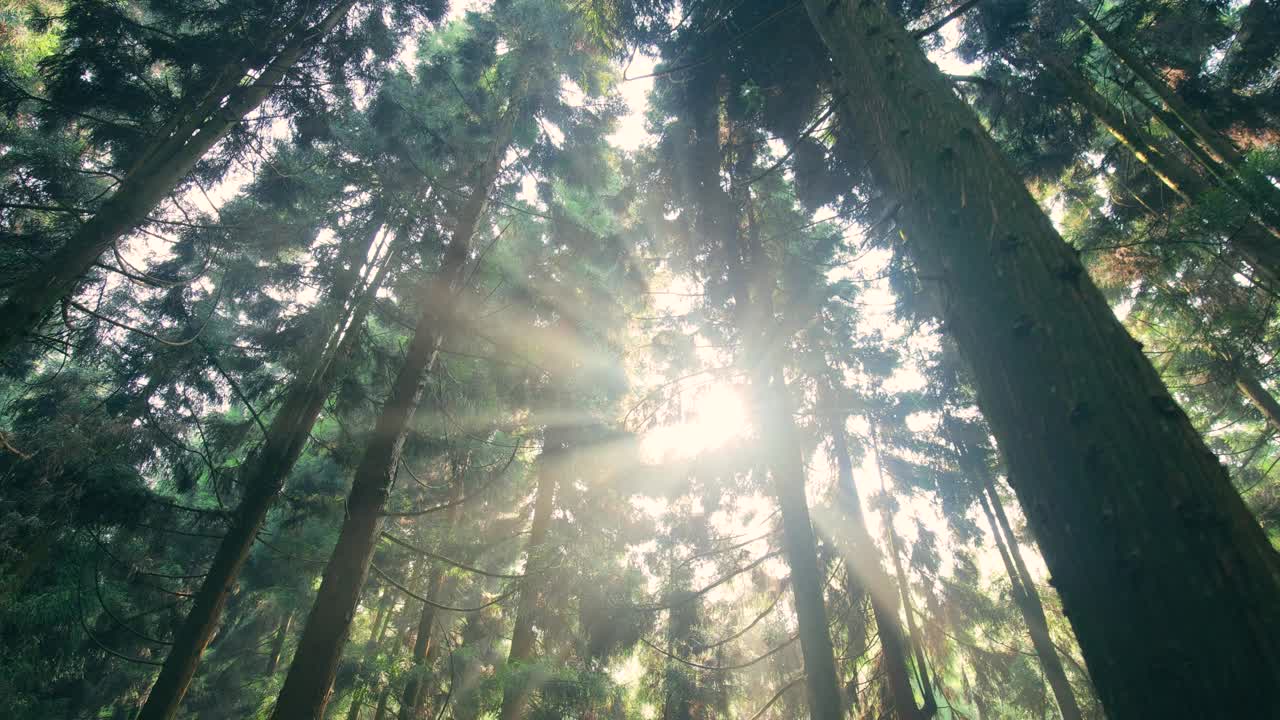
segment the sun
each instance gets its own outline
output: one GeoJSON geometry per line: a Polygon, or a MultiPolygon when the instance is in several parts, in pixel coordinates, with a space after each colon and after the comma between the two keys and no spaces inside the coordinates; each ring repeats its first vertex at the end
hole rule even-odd
{"type": "Polygon", "coordinates": [[[653,460],[689,458],[708,450],[719,448],[731,440],[745,436],[750,427],[749,413],[741,389],[729,383],[714,382],[683,392],[681,397],[686,409],[685,418],[682,422],[657,428],[646,433],[642,440],[642,448],[646,456],[653,460]]]}

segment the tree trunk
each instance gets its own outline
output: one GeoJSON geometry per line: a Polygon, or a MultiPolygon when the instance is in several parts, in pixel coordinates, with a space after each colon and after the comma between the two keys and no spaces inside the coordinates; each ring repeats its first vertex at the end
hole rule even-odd
{"type": "Polygon", "coordinates": [[[1238,149],[1207,123],[1199,113],[1192,108],[1130,48],[1129,44],[1117,38],[1095,18],[1087,8],[1076,0],[1067,0],[1073,13],[1125,67],[1139,79],[1150,90],[1185,129],[1170,127],[1175,133],[1191,132],[1194,142],[1198,142],[1210,155],[1215,162],[1236,170],[1242,166],[1243,159],[1238,149]]]}
{"type": "Polygon", "coordinates": [[[1130,48],[1129,44],[1117,38],[1078,0],[1067,0],[1074,14],[1124,66],[1155,95],[1163,106],[1165,124],[1203,163],[1210,174],[1220,179],[1227,188],[1255,206],[1255,210],[1266,219],[1266,225],[1273,230],[1280,229],[1280,190],[1263,177],[1252,183],[1245,175],[1246,168],[1243,156],[1230,140],[1209,125],[1201,113],[1191,107],[1130,48]]]}
{"type": "Polygon", "coordinates": [[[1254,374],[1244,369],[1238,369],[1236,373],[1236,383],[1238,388],[1259,411],[1273,428],[1280,431],[1280,402],[1265,388],[1254,374]]]}
{"type": "Polygon", "coordinates": [[[273,720],[319,720],[323,715],[340,656],[385,518],[382,512],[396,473],[404,443],[430,373],[438,357],[446,326],[452,321],[471,244],[514,130],[519,102],[526,90],[527,78],[518,82],[509,108],[498,121],[493,145],[474,173],[469,192],[460,212],[436,282],[428,284],[422,298],[423,311],[416,325],[403,364],[394,381],[354,477],[339,538],[328,563],[317,596],[272,716],[273,720]]]}
{"type": "Polygon", "coordinates": [[[1274,704],[1271,691],[1280,675],[1280,560],[1220,466],[1087,275],[974,116],[895,19],[877,2],[804,0],[808,13],[835,60],[844,122],[870,156],[869,171],[898,208],[897,221],[922,282],[937,295],[946,327],[973,372],[981,409],[992,427],[1106,709],[1112,720],[1158,717],[1220,717],[1246,715],[1274,704]]]}
{"type": "MultiPolygon", "coordinates": [[[[538,477],[530,535],[526,549],[526,559],[507,665],[516,667],[532,658],[534,649],[534,620],[539,604],[538,576],[542,571],[542,549],[554,511],[557,477],[562,471],[558,466],[570,451],[564,429],[548,427],[545,431],[544,448],[538,462],[538,477]]],[[[505,687],[499,716],[500,720],[519,720],[523,715],[531,689],[527,682],[516,682],[505,687]]]]}
{"type": "MultiPolygon", "coordinates": [[[[221,541],[206,575],[195,595],[191,608],[174,638],[174,643],[139,715],[139,720],[171,720],[175,715],[217,626],[228,596],[248,559],[257,535],[303,450],[333,385],[340,376],[357,341],[359,330],[372,306],[378,289],[394,263],[396,254],[388,257],[352,311],[350,318],[342,318],[334,325],[333,336],[342,335],[338,344],[326,357],[322,351],[331,339],[327,336],[315,349],[320,358],[315,367],[304,369],[290,386],[278,412],[272,419],[262,446],[246,461],[241,477],[245,493],[235,511],[233,521],[221,541]]],[[[340,306],[348,301],[347,296],[333,299],[340,306]]],[[[350,272],[359,273],[358,266],[350,272]]]]}
{"type": "MultiPolygon", "coordinates": [[[[705,211],[708,236],[722,239],[734,301],[734,315],[742,341],[741,353],[753,362],[752,387],[762,424],[760,439],[769,445],[765,460],[778,504],[783,532],[783,547],[790,573],[804,668],[809,711],[812,717],[841,718],[845,715],[825,604],[826,577],[818,566],[817,544],[807,503],[804,458],[793,417],[783,370],[776,348],[770,346],[776,326],[772,297],[776,287],[775,273],[763,249],[749,182],[742,182],[754,169],[754,154],[742,151],[731,170],[732,196],[721,188],[718,171],[703,177],[704,189],[712,206],[705,211]]],[[[704,107],[698,118],[701,140],[698,150],[711,156],[707,167],[716,171],[724,162],[724,152],[719,143],[721,127],[717,103],[704,107]]],[[[727,128],[730,139],[738,135],[732,123],[727,128]]]]}
{"type": "Polygon", "coordinates": [[[1010,534],[1006,543],[1005,535],[997,521],[988,498],[987,491],[978,493],[979,502],[988,521],[998,550],[1011,582],[1014,599],[1023,617],[1045,677],[1055,697],[1063,720],[1081,720],[1082,716],[1073,691],[1050,635],[1045,615],[1038,596],[1029,594],[1034,591],[1031,579],[1020,572],[1011,558],[1011,548],[1016,547],[1016,538],[1010,534]]]}
{"type": "Polygon", "coordinates": [[[362,708],[364,696],[366,691],[365,687],[361,686],[354,689],[351,694],[351,703],[346,716],[346,720],[359,720],[360,713],[362,708]]]}
{"type": "MultiPolygon", "coordinates": [[[[399,720],[413,720],[418,717],[423,695],[428,656],[432,647],[431,636],[436,616],[436,607],[428,603],[423,603],[416,633],[412,667],[400,702],[399,720]]],[[[456,468],[449,502],[455,503],[448,511],[444,529],[446,537],[452,536],[461,518],[462,506],[458,501],[462,498],[464,484],[461,471],[456,468]]],[[[427,581],[426,598],[438,602],[445,578],[445,566],[436,561],[432,566],[427,581]]]]}
{"type": "Polygon", "coordinates": [[[830,426],[838,476],[837,496],[846,518],[843,552],[848,572],[856,576],[858,584],[867,589],[881,645],[881,665],[885,674],[885,685],[891,706],[889,720],[917,720],[923,713],[917,705],[911,684],[906,650],[896,612],[897,603],[888,576],[880,563],[879,553],[867,527],[854,479],[849,453],[844,413],[838,413],[830,426]]]}
{"type": "Polygon", "coordinates": [[[294,609],[289,609],[282,619],[277,630],[268,659],[267,665],[265,671],[266,676],[270,677],[274,675],[278,667],[292,622],[294,614],[294,609]]]}
{"type": "MultiPolygon", "coordinates": [[[[311,46],[344,19],[356,0],[342,0],[315,26],[300,31],[256,77],[242,76],[227,84],[234,88],[222,104],[215,102],[211,113],[192,115],[192,122],[174,129],[169,138],[156,140],[170,152],[147,154],[142,161],[131,167],[115,191],[89,220],[72,235],[63,246],[22,282],[11,288],[0,310],[0,355],[4,354],[36,328],[50,308],[73,293],[77,282],[107,249],[144,221],[149,213],[178,186],[200,159],[250,112],[259,106],[311,46]]],[[[143,717],[160,717],[144,712],[143,717]]]]}
{"type": "MultiPolygon", "coordinates": [[[[910,594],[909,578],[901,561],[899,541],[894,524],[894,517],[887,504],[882,510],[882,518],[888,540],[888,544],[908,631],[906,638],[907,644],[914,653],[917,677],[923,700],[923,707],[916,712],[918,717],[929,718],[938,710],[929,675],[928,665],[923,648],[923,638],[915,620],[910,594]]],[[[871,419],[870,430],[873,452],[881,487],[881,492],[888,496],[879,446],[878,429],[875,422],[871,419]]]]}
{"type": "Polygon", "coordinates": [[[804,666],[810,717],[839,719],[845,715],[836,668],[824,598],[826,579],[817,562],[816,544],[805,492],[806,481],[803,456],[792,417],[786,384],[780,367],[767,375],[760,373],[757,379],[758,391],[767,396],[767,407],[762,414],[762,435],[778,447],[769,469],[780,510],[785,555],[789,566],[804,666]]]}
{"type": "Polygon", "coordinates": [[[388,702],[390,695],[390,685],[388,682],[383,688],[380,693],[373,720],[385,720],[387,715],[388,707],[388,702]]]}
{"type": "MultiPolygon", "coordinates": [[[[1164,184],[1185,201],[1198,202],[1211,192],[1212,186],[1181,160],[1163,151],[1149,133],[1128,121],[1119,110],[1093,88],[1079,73],[1049,52],[1041,52],[1041,63],[1067,92],[1068,96],[1100,121],[1108,131],[1164,184]]],[[[1251,212],[1245,226],[1231,234],[1230,245],[1257,273],[1270,288],[1280,288],[1280,242],[1276,238],[1280,229],[1266,225],[1264,216],[1251,212]]]]}

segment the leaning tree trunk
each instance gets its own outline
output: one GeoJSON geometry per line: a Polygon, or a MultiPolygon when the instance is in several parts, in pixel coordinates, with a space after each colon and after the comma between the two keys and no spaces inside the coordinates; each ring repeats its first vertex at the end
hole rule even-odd
{"type": "Polygon", "coordinates": [[[349,696],[351,700],[345,720],[358,720],[365,704],[365,700],[371,688],[363,679],[365,669],[371,658],[375,658],[380,647],[387,625],[391,619],[395,596],[388,588],[384,588],[381,593],[374,619],[360,659],[358,668],[354,675],[354,682],[349,696]]]}
{"type": "Polygon", "coordinates": [[[1031,595],[1035,591],[1030,577],[1023,575],[1015,565],[1011,553],[1016,547],[1016,538],[1010,534],[1006,536],[994,514],[986,490],[978,494],[979,502],[988,521],[999,553],[1011,582],[1014,599],[1024,619],[1034,648],[1047,682],[1056,700],[1063,720],[1081,720],[1082,715],[1071,686],[1050,635],[1046,617],[1038,593],[1031,595]]]}
{"type": "Polygon", "coordinates": [[[880,563],[879,553],[868,529],[855,483],[848,445],[844,413],[837,413],[831,424],[832,444],[837,466],[837,496],[846,519],[843,553],[848,573],[856,576],[858,585],[866,588],[872,605],[872,612],[881,646],[881,665],[885,674],[885,687],[891,704],[889,720],[920,720],[925,713],[917,705],[911,683],[906,647],[896,611],[897,604],[888,575],[880,563]]]}
{"type": "MultiPolygon", "coordinates": [[[[1166,153],[1146,130],[1128,121],[1120,110],[1098,92],[1073,68],[1049,52],[1041,52],[1041,60],[1047,71],[1063,88],[1069,97],[1095,117],[1135,158],[1141,162],[1167,187],[1188,203],[1202,201],[1214,188],[1192,168],[1173,155],[1166,153]]],[[[1255,212],[1250,212],[1244,226],[1232,233],[1228,245],[1253,268],[1266,285],[1272,288],[1280,288],[1280,243],[1277,239],[1278,228],[1266,225],[1266,218],[1255,212]]]]}
{"type": "Polygon", "coordinates": [[[1235,381],[1238,388],[1266,419],[1273,429],[1280,431],[1280,403],[1261,383],[1256,375],[1245,369],[1241,368],[1236,371],[1235,381]]]}
{"type": "Polygon", "coordinates": [[[944,421],[944,433],[957,455],[961,469],[978,485],[977,498],[991,528],[995,543],[1010,580],[1015,602],[1024,618],[1029,634],[1046,679],[1059,707],[1063,720],[1081,720],[1082,714],[1050,633],[1040,594],[1022,556],[1018,542],[1001,501],[983,451],[953,431],[950,418],[944,421]]]}
{"type": "Polygon", "coordinates": [[[514,99],[523,97],[525,86],[522,80],[509,108],[499,119],[494,142],[473,175],[470,192],[460,210],[436,283],[428,284],[421,298],[424,305],[402,364],[376,422],[372,437],[356,470],[346,505],[345,518],[295,655],[271,718],[275,720],[319,719],[323,717],[334,675],[385,518],[383,511],[413,419],[443,341],[445,328],[453,320],[471,244],[513,133],[519,103],[514,99]]]}
{"type": "MultiPolygon", "coordinates": [[[[558,475],[563,471],[558,465],[566,461],[566,454],[572,451],[567,445],[564,428],[546,428],[544,440],[544,448],[538,462],[534,508],[529,540],[526,546],[526,562],[517,607],[517,611],[507,663],[509,668],[516,668],[534,656],[534,619],[539,607],[539,576],[544,570],[542,559],[545,541],[555,507],[555,497],[558,475]]],[[[528,682],[514,682],[503,689],[503,699],[499,715],[500,720],[519,720],[523,715],[531,689],[528,682]]]]}
{"type": "MultiPolygon", "coordinates": [[[[341,315],[331,331],[316,347],[317,362],[303,369],[287,391],[278,413],[273,417],[262,446],[246,461],[240,477],[245,492],[188,612],[137,720],[171,720],[175,715],[218,624],[228,596],[247,561],[258,534],[282,490],[288,476],[303,451],[330,391],[345,367],[378,290],[398,255],[391,253],[368,284],[347,317],[341,315]],[[326,354],[323,349],[337,337],[337,344],[326,354]]],[[[348,302],[356,282],[345,282],[345,292],[331,300],[340,307],[348,302]]],[[[358,265],[348,271],[358,277],[358,265]]],[[[370,246],[377,233],[377,227],[370,235],[370,246]]]]}
{"type": "Polygon", "coordinates": [[[1131,73],[1135,76],[1158,98],[1165,108],[1183,127],[1170,127],[1171,131],[1187,139],[1189,145],[1198,144],[1209,153],[1214,162],[1235,170],[1239,169],[1243,161],[1242,154],[1227,139],[1210,126],[1200,113],[1191,108],[1166,81],[1159,77],[1146,62],[1135,53],[1127,42],[1121,40],[1092,15],[1088,8],[1076,0],[1067,0],[1068,8],[1131,73]]]}
{"type": "Polygon", "coordinates": [[[992,427],[1108,714],[1114,720],[1157,717],[1227,717],[1271,706],[1280,668],[1280,560],[1218,462],[1165,389],[1154,369],[1114,316],[1103,297],[975,117],[896,20],[877,1],[804,0],[808,13],[836,62],[840,108],[847,126],[868,153],[871,176],[898,206],[897,221],[920,278],[938,295],[945,325],[973,371],[981,409],[992,427]]]}
{"type": "MultiPolygon", "coordinates": [[[[151,152],[129,169],[119,186],[91,218],[76,230],[63,246],[20,283],[11,288],[0,310],[0,356],[39,325],[49,308],[73,293],[77,282],[111,246],[144,221],[149,213],[182,182],[199,160],[250,112],[259,106],[292,69],[310,46],[340,23],[357,0],[342,0],[313,27],[300,29],[258,76],[238,76],[224,102],[203,102],[212,109],[206,114],[194,114],[190,122],[174,127],[168,139],[157,142],[168,152],[151,152]]],[[[161,717],[145,711],[141,718],[161,717]]]]}
{"type": "Polygon", "coordinates": [[[1116,37],[1078,0],[1067,0],[1070,10],[1129,71],[1158,98],[1163,108],[1160,116],[1172,133],[1200,160],[1207,170],[1244,201],[1250,203],[1272,229],[1280,229],[1280,191],[1265,178],[1248,178],[1243,156],[1230,140],[1210,125],[1201,113],[1194,109],[1147,64],[1127,43],[1116,37]]]}

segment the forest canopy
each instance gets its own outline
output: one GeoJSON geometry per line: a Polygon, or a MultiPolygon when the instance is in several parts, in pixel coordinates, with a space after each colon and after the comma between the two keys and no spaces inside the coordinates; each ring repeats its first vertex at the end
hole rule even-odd
{"type": "Polygon", "coordinates": [[[347,720],[985,720],[1275,717],[1280,670],[1280,2],[1183,0],[0,0],[0,700],[11,718],[347,720]]]}

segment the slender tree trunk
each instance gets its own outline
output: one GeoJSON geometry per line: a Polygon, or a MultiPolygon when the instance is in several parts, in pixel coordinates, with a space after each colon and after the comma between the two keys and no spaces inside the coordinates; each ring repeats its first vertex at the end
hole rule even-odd
{"type": "Polygon", "coordinates": [[[364,686],[358,686],[351,692],[351,702],[346,716],[346,720],[359,720],[361,710],[366,689],[364,686]]]}
{"type": "MultiPolygon", "coordinates": [[[[804,459],[794,421],[783,369],[770,335],[775,328],[775,316],[772,298],[777,281],[763,250],[749,183],[737,184],[754,170],[754,154],[742,152],[730,173],[738,199],[721,189],[718,171],[703,179],[712,206],[707,213],[712,237],[722,236],[734,301],[735,318],[742,337],[742,351],[755,365],[752,382],[762,421],[761,439],[769,445],[765,460],[778,503],[782,525],[784,553],[788,563],[799,632],[809,710],[812,717],[841,718],[845,715],[825,604],[826,579],[817,562],[817,544],[807,503],[804,459]],[[745,238],[741,221],[746,220],[745,238]]],[[[706,107],[699,119],[703,138],[698,149],[709,154],[714,150],[712,169],[724,163],[723,149],[719,146],[720,122],[717,104],[706,107]]],[[[730,137],[736,136],[736,128],[728,127],[730,137]]]]}
{"type": "Polygon", "coordinates": [[[1080,643],[1103,704],[1112,720],[1158,717],[1230,717],[1269,707],[1280,669],[1280,560],[1219,464],[1087,275],[969,109],[893,17],[877,2],[805,0],[805,7],[836,63],[840,108],[852,135],[870,152],[869,171],[898,207],[897,222],[921,280],[937,295],[945,325],[974,374],[980,405],[1008,462],[1009,471],[1080,643]]]}
{"type": "Polygon", "coordinates": [[[416,325],[403,364],[392,385],[355,475],[346,505],[346,516],[289,671],[272,715],[272,720],[317,720],[323,716],[340,656],[385,518],[382,514],[410,427],[430,373],[435,364],[447,325],[452,322],[471,244],[514,130],[519,104],[527,88],[527,78],[518,82],[509,108],[498,121],[493,145],[474,173],[470,193],[459,212],[451,241],[445,252],[438,280],[422,297],[424,310],[416,325]]]}
{"type": "MultiPolygon", "coordinates": [[[[139,720],[171,720],[175,715],[217,626],[228,596],[249,556],[255,541],[290,472],[300,456],[333,385],[340,376],[357,341],[359,330],[372,305],[379,287],[394,263],[396,255],[392,254],[386,260],[352,311],[350,318],[342,318],[334,325],[333,336],[342,336],[337,346],[326,357],[322,352],[329,338],[318,344],[316,355],[321,356],[314,368],[304,369],[290,387],[280,409],[272,419],[262,446],[246,461],[241,477],[245,492],[187,615],[174,637],[174,643],[139,715],[139,720]]],[[[336,304],[345,304],[348,297],[333,298],[336,304]]]]}
{"type": "MultiPolygon", "coordinates": [[[[424,694],[427,659],[432,648],[431,635],[435,623],[437,607],[424,602],[418,623],[413,654],[413,664],[400,702],[399,720],[413,720],[419,716],[424,694]]],[[[434,562],[428,575],[426,596],[429,600],[438,601],[445,580],[445,568],[440,562],[434,562]]],[[[449,508],[444,530],[445,536],[452,536],[461,518],[462,507],[460,503],[449,508]]],[[[463,494],[463,480],[461,470],[455,469],[450,501],[457,504],[463,494]]]]}
{"type": "Polygon", "coordinates": [[[917,705],[911,683],[906,649],[896,612],[897,602],[888,576],[881,564],[878,550],[867,526],[854,479],[843,412],[832,419],[831,431],[838,476],[838,497],[847,520],[843,552],[848,570],[868,592],[881,646],[881,665],[885,674],[885,684],[890,702],[890,720],[918,720],[923,714],[917,705]]]}
{"type": "MultiPolygon", "coordinates": [[[[923,699],[923,706],[918,712],[919,717],[930,717],[938,710],[929,675],[928,663],[923,651],[923,638],[915,620],[913,605],[911,601],[909,578],[902,563],[900,545],[894,524],[894,517],[887,504],[882,511],[882,518],[888,540],[889,551],[894,569],[908,632],[906,639],[908,645],[914,653],[918,681],[923,699]]],[[[877,426],[873,419],[870,424],[870,430],[873,452],[882,493],[888,494],[880,452],[877,426]]]]}
{"type": "Polygon", "coordinates": [[[1280,191],[1264,178],[1259,182],[1248,182],[1243,154],[1228,139],[1209,124],[1200,113],[1189,105],[1132,50],[1129,44],[1117,38],[1078,0],[1067,0],[1072,11],[1112,54],[1158,98],[1163,107],[1165,124],[1204,164],[1208,171],[1244,200],[1252,203],[1271,229],[1280,229],[1280,191]]]}
{"type": "MultiPolygon", "coordinates": [[[[35,329],[52,306],[73,293],[77,282],[107,249],[144,221],[149,213],[180,184],[199,160],[250,112],[260,105],[312,45],[341,22],[356,0],[341,0],[317,25],[296,32],[293,38],[251,82],[243,82],[244,76],[236,77],[225,103],[214,103],[212,113],[193,115],[192,122],[175,128],[169,138],[158,142],[171,152],[148,153],[143,161],[130,168],[118,187],[93,216],[76,231],[59,250],[50,257],[25,280],[12,288],[0,309],[0,355],[6,353],[26,335],[35,329]]],[[[143,717],[155,717],[144,712],[143,717]]]]}
{"type": "Polygon", "coordinates": [[[347,720],[358,720],[372,686],[364,681],[365,670],[370,660],[375,658],[393,613],[395,595],[389,588],[383,587],[380,592],[373,621],[355,673],[353,684],[350,694],[351,702],[348,709],[347,720]]]}
{"type": "Polygon", "coordinates": [[[1262,414],[1273,428],[1280,431],[1280,402],[1265,388],[1254,374],[1244,369],[1237,369],[1235,380],[1238,388],[1246,397],[1262,414]]]}
{"type": "Polygon", "coordinates": [[[1194,142],[1198,142],[1211,156],[1215,162],[1237,170],[1242,166],[1243,159],[1238,149],[1206,122],[1201,114],[1193,109],[1131,49],[1129,44],[1117,38],[1095,18],[1087,8],[1076,0],[1067,0],[1073,13],[1129,71],[1135,75],[1160,101],[1184,128],[1169,128],[1176,133],[1191,132],[1194,142]]]}
{"type": "MultiPolygon", "coordinates": [[[[534,618],[539,607],[540,589],[538,581],[543,568],[543,547],[555,507],[555,497],[558,475],[563,471],[559,464],[566,462],[566,455],[571,452],[564,429],[548,427],[545,431],[544,444],[537,468],[538,477],[530,535],[526,549],[526,559],[507,665],[517,667],[531,659],[534,653],[534,618]]],[[[503,698],[499,716],[500,720],[519,720],[523,715],[532,688],[528,682],[516,682],[504,687],[503,698]]]]}
{"type": "MultiPolygon", "coordinates": [[[[1199,202],[1212,191],[1211,185],[1179,159],[1163,151],[1149,133],[1125,119],[1124,115],[1072,68],[1051,53],[1041,52],[1041,59],[1046,69],[1060,84],[1071,98],[1101,122],[1113,136],[1155,175],[1164,184],[1186,202],[1199,202]]],[[[1264,217],[1251,212],[1245,225],[1232,234],[1230,244],[1271,288],[1280,288],[1280,228],[1268,226],[1264,217]]]]}
{"type": "Polygon", "coordinates": [[[839,719],[845,715],[836,668],[824,598],[826,579],[818,564],[816,552],[817,544],[806,500],[803,456],[791,414],[788,393],[780,367],[767,375],[760,373],[757,382],[758,390],[767,396],[768,402],[762,416],[762,434],[779,449],[770,463],[770,473],[779,505],[785,554],[789,568],[805,672],[810,717],[839,719]]]}
{"type": "Polygon", "coordinates": [[[291,609],[286,612],[279,625],[272,646],[265,671],[265,674],[269,677],[274,676],[282,654],[292,622],[295,610],[291,609]]]}
{"type": "Polygon", "coordinates": [[[373,720],[386,720],[388,709],[388,703],[391,688],[389,683],[386,683],[380,692],[373,720]]]}
{"type": "Polygon", "coordinates": [[[1010,548],[1017,541],[1012,535],[1008,536],[1008,545],[993,512],[986,492],[979,492],[979,502],[988,520],[998,550],[1012,584],[1014,599],[1023,617],[1044,674],[1057,702],[1063,720],[1081,720],[1082,716],[1069,681],[1051,638],[1042,606],[1038,600],[1038,595],[1034,597],[1029,594],[1030,579],[1023,577],[1015,566],[1010,553],[1010,548]]]}

